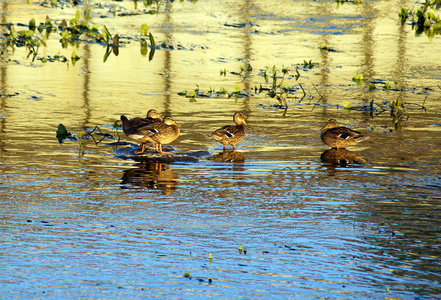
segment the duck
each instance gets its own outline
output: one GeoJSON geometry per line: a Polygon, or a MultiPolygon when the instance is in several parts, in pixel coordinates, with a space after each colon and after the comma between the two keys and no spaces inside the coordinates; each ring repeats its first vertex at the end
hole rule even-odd
{"type": "Polygon", "coordinates": [[[321,130],[321,140],[327,145],[333,148],[339,149],[343,149],[357,144],[360,142],[366,140],[370,136],[364,135],[360,132],[350,129],[346,127],[339,127],[338,122],[334,119],[330,119],[326,124],[321,130]]]}
{"type": "Polygon", "coordinates": [[[150,109],[147,113],[145,118],[139,117],[137,117],[130,119],[130,127],[137,127],[147,125],[153,124],[151,123],[161,122],[162,120],[158,113],[155,109],[150,109]]]}
{"type": "Polygon", "coordinates": [[[245,129],[247,125],[245,119],[245,115],[241,112],[236,112],[233,117],[233,119],[236,125],[227,125],[220,128],[208,134],[208,136],[219,142],[223,144],[224,151],[227,144],[233,146],[233,151],[235,151],[235,146],[241,142],[242,142],[245,136],[245,129]]]}
{"type": "Polygon", "coordinates": [[[171,116],[167,116],[160,122],[156,122],[149,125],[139,127],[136,133],[145,138],[143,139],[150,141],[154,144],[156,152],[163,154],[167,153],[162,151],[162,145],[170,143],[177,139],[180,134],[180,129],[179,127],[171,116]]]}
{"type": "Polygon", "coordinates": [[[146,118],[138,117],[133,118],[129,120],[125,115],[121,115],[121,119],[122,123],[123,131],[128,138],[140,143],[141,147],[141,151],[134,151],[135,154],[139,154],[145,152],[145,144],[148,142],[154,144],[154,141],[150,139],[150,138],[139,133],[139,129],[144,127],[149,126],[155,123],[161,123],[161,119],[159,115],[155,109],[150,109],[147,113],[146,118]]]}

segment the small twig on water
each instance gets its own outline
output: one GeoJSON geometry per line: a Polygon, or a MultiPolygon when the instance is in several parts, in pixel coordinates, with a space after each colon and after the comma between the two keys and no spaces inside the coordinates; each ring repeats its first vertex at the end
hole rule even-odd
{"type": "Polygon", "coordinates": [[[392,236],[396,235],[395,234],[395,233],[390,224],[389,223],[385,223],[388,225],[389,229],[391,232],[392,236]]]}

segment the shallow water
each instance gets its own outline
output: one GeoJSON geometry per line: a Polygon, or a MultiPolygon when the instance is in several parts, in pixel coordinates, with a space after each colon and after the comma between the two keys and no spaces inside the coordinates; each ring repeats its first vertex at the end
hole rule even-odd
{"type": "MultiPolygon", "coordinates": [[[[441,149],[439,35],[430,40],[424,35],[416,37],[410,25],[401,27],[397,15],[402,4],[412,8],[415,3],[367,2],[358,5],[328,1],[230,1],[219,4],[211,1],[175,2],[160,6],[158,14],[120,15],[149,11],[141,3],[104,1],[90,3],[92,23],[104,24],[124,42],[117,57],[112,53],[104,63],[105,46],[89,42],[62,49],[58,33],[52,33],[37,57],[54,56],[57,52],[70,58],[73,49],[81,58],[75,65],[29,59],[23,46],[1,56],[0,141],[1,255],[1,291],[10,298],[268,298],[433,299],[441,295],[440,256],[441,149]],[[197,162],[141,163],[116,157],[112,143],[125,135],[111,127],[121,114],[140,116],[153,107],[163,116],[170,113],[181,127],[181,135],[172,145],[176,152],[207,151],[211,154],[197,162]],[[345,151],[333,152],[319,139],[319,130],[329,118],[370,135],[370,139],[345,151]],[[247,136],[234,153],[207,137],[207,132],[232,122],[232,114],[240,109],[247,115],[247,136]],[[280,76],[283,66],[291,68],[283,82],[297,90],[287,98],[287,109],[264,91],[259,93],[255,88],[271,86],[262,75],[267,66],[270,71],[275,65],[280,76]],[[140,53],[139,27],[146,22],[159,45],[163,40],[174,46],[174,50],[157,49],[151,61],[140,53]],[[234,90],[237,83],[246,97],[196,97],[194,101],[177,93],[184,91],[234,90]],[[396,99],[404,100],[406,110],[399,131],[393,126],[390,105],[396,99]],[[59,143],[55,133],[60,122],[77,138],[59,143]],[[367,80],[381,82],[372,90],[351,80],[360,71],[367,80]],[[116,139],[88,133],[96,126],[116,139]],[[389,91],[382,88],[385,81],[397,81],[389,91]],[[319,50],[322,40],[335,51],[319,50]],[[316,63],[311,69],[302,66],[304,60],[316,63]],[[373,99],[376,108],[371,115],[367,108],[373,99]],[[246,74],[240,70],[248,64],[253,68],[246,74]],[[295,80],[296,68],[302,77],[295,80]],[[306,89],[304,98],[299,83],[306,89]],[[342,109],[350,103],[353,109],[342,109]]],[[[9,1],[2,4],[2,23],[12,22],[18,31],[33,18],[42,23],[47,15],[55,22],[74,17],[76,9],[85,10],[85,5],[52,8],[39,2],[9,1]]]]}

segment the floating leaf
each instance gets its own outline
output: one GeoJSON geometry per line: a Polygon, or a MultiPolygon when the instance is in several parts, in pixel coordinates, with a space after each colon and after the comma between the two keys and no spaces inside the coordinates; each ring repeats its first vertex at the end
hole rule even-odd
{"type": "Polygon", "coordinates": [[[350,109],[352,106],[350,102],[344,102],[342,105],[344,109],[350,109]]]}
{"type": "Polygon", "coordinates": [[[60,123],[56,132],[56,136],[60,144],[64,142],[69,135],[71,135],[71,133],[67,131],[66,127],[62,124],[60,123]]]}
{"type": "Polygon", "coordinates": [[[144,23],[144,24],[141,25],[141,37],[145,37],[143,36],[147,37],[148,35],[148,25],[144,23]]]}
{"type": "Polygon", "coordinates": [[[358,73],[352,80],[357,81],[363,81],[364,79],[364,77],[362,73],[358,73]]]}
{"type": "Polygon", "coordinates": [[[186,277],[186,278],[190,277],[190,273],[188,271],[184,273],[184,277],[186,277]]]}
{"type": "Polygon", "coordinates": [[[34,33],[34,31],[30,30],[25,30],[21,31],[18,31],[17,33],[20,37],[24,37],[28,38],[32,36],[34,33]]]}
{"type": "Polygon", "coordinates": [[[36,26],[36,22],[34,18],[30,20],[29,23],[29,29],[34,30],[36,26]]]}
{"type": "Polygon", "coordinates": [[[58,126],[58,130],[56,132],[57,135],[66,135],[70,133],[68,132],[66,127],[62,124],[60,123],[58,126]]]}
{"type": "Polygon", "coordinates": [[[154,48],[155,47],[155,43],[153,35],[150,33],[149,34],[149,38],[151,47],[154,48]]]}
{"type": "Polygon", "coordinates": [[[111,38],[111,35],[106,26],[104,24],[103,28],[104,34],[105,32],[106,41],[108,44],[111,38]]]}
{"type": "Polygon", "coordinates": [[[78,25],[80,17],[80,12],[78,9],[76,12],[75,19],[78,25]]]}
{"type": "Polygon", "coordinates": [[[239,94],[240,92],[240,88],[238,83],[236,81],[235,86],[234,93],[239,94]]]}
{"type": "Polygon", "coordinates": [[[71,57],[72,61],[76,61],[80,59],[80,57],[76,54],[74,50],[73,51],[71,57]]]}

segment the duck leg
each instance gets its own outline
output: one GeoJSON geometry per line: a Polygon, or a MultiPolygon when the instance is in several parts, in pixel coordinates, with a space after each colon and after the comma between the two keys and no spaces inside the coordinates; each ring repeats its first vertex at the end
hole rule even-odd
{"type": "Polygon", "coordinates": [[[165,154],[167,153],[165,152],[163,152],[162,149],[162,145],[158,143],[158,147],[159,149],[158,153],[165,154]]]}
{"type": "Polygon", "coordinates": [[[145,143],[141,143],[141,150],[139,151],[134,151],[134,154],[140,154],[144,152],[145,150],[145,143]]]}

